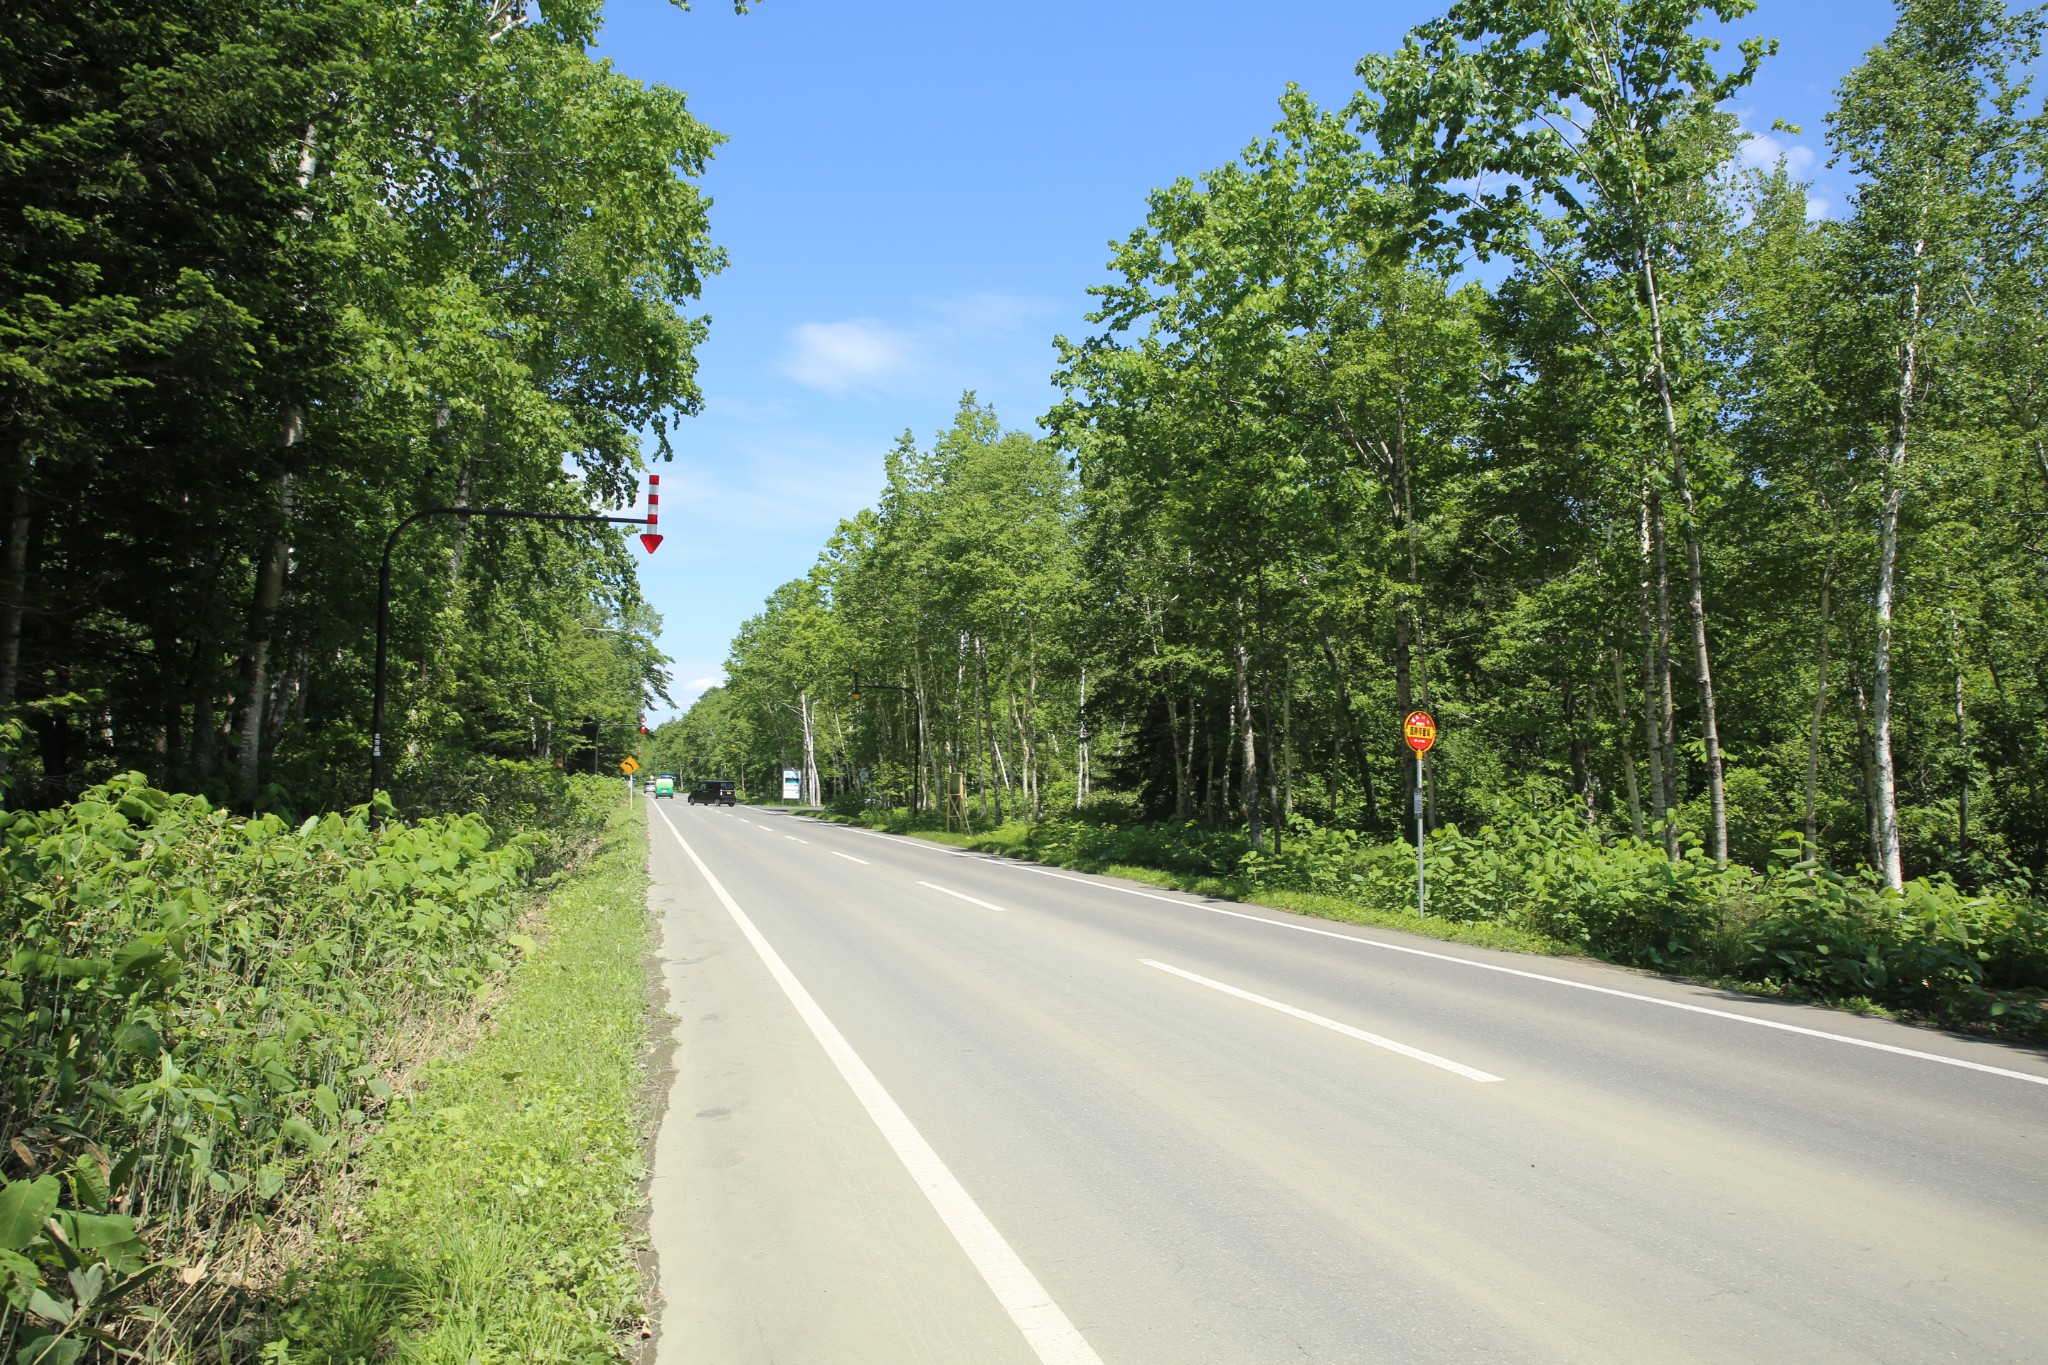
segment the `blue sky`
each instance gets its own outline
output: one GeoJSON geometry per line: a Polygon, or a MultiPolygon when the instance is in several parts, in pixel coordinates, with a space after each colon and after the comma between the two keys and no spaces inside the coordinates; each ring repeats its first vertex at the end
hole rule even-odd
{"type": "MultiPolygon", "coordinates": [[[[700,358],[706,410],[676,433],[677,461],[662,468],[664,546],[641,566],[644,591],[660,613],[681,705],[718,677],[729,638],[775,586],[806,571],[835,524],[875,498],[884,453],[906,427],[928,442],[968,388],[995,404],[1007,425],[1029,426],[1051,403],[1052,336],[1085,331],[1086,287],[1105,278],[1109,243],[1140,223],[1148,190],[1222,163],[1275,122],[1275,100],[1290,80],[1325,104],[1349,98],[1359,56],[1392,48],[1406,29],[1441,12],[1443,0],[1366,5],[1320,0],[1261,6],[1205,0],[1035,0],[997,5],[921,0],[764,0],[745,17],[712,0],[685,14],[664,0],[611,0],[599,48],[626,74],[685,90],[698,117],[729,137],[705,177],[715,235],[732,259],[704,294],[713,329],[700,358]]],[[[1742,102],[1746,126],[1763,134],[1777,118],[1804,126],[1803,137],[1760,138],[1751,152],[1816,178],[1814,212],[1840,208],[1846,185],[1824,166],[1823,121],[1835,83],[1891,26],[1889,3],[1764,3],[1727,35],[1778,37],[1782,48],[1742,102]]]]}

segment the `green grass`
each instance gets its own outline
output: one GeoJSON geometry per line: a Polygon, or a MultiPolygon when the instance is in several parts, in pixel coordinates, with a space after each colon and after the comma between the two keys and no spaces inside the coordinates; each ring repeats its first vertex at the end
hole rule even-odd
{"type": "Polygon", "coordinates": [[[530,931],[536,941],[492,1005],[486,1033],[459,1055],[429,1065],[422,1085],[370,1145],[359,1176],[368,1191],[341,1219],[311,1289],[287,1314],[265,1357],[279,1365],[337,1365],[390,1360],[436,1365],[494,1365],[498,1362],[605,1362],[622,1359],[619,1334],[638,1321],[640,1286],[627,1218],[638,1197],[647,986],[643,961],[652,931],[646,908],[646,832],[638,806],[615,813],[597,856],[554,886],[530,931]]]}
{"type": "MultiPolygon", "coordinates": [[[[1487,922],[1457,922],[1436,918],[1417,918],[1412,912],[1390,911],[1329,895],[1270,887],[1253,890],[1237,879],[1192,875],[1150,867],[1122,864],[1057,863],[1083,871],[1113,876],[1180,892],[1266,907],[1354,925],[1395,929],[1448,942],[1537,955],[1583,955],[1584,949],[1520,928],[1487,922]]],[[[1035,861],[1028,844],[1030,825],[1019,820],[973,834],[912,828],[902,821],[859,821],[841,816],[825,815],[818,817],[835,823],[865,824],[930,841],[1035,861]]]]}

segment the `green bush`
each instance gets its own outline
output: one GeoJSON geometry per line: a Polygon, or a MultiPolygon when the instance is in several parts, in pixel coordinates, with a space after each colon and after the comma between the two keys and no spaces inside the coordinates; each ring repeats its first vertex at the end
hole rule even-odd
{"type": "Polygon", "coordinates": [[[391,1093],[371,1052],[397,1021],[479,991],[523,944],[513,929],[536,841],[527,835],[496,843],[481,817],[462,815],[371,828],[365,808],[288,825],[272,815],[241,819],[196,798],[155,791],[133,773],[56,810],[0,813],[0,936],[11,952],[0,967],[0,1156],[13,1178],[0,1188],[0,1275],[10,1307],[0,1325],[0,1346],[56,1332],[45,1360],[71,1360],[86,1333],[130,1310],[127,1294],[151,1268],[141,1247],[200,1260],[239,1254],[254,1229],[347,1153],[354,1133],[391,1093]]]}

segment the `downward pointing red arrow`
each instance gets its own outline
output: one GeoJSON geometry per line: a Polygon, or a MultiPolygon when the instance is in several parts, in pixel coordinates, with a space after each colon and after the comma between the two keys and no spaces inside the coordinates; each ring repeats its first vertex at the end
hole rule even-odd
{"type": "Polygon", "coordinates": [[[648,553],[652,554],[662,542],[664,538],[660,533],[647,532],[639,535],[639,539],[648,553]]]}

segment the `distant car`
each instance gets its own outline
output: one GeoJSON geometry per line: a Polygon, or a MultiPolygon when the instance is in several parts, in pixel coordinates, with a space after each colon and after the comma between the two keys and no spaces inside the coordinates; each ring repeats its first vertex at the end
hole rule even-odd
{"type": "Polygon", "coordinates": [[[672,799],[675,794],[675,775],[664,773],[655,776],[653,783],[653,796],[658,797],[667,797],[672,799]]]}
{"type": "Polygon", "coordinates": [[[699,781],[692,788],[687,798],[687,804],[705,804],[731,806],[736,805],[735,785],[732,781],[699,781]]]}

